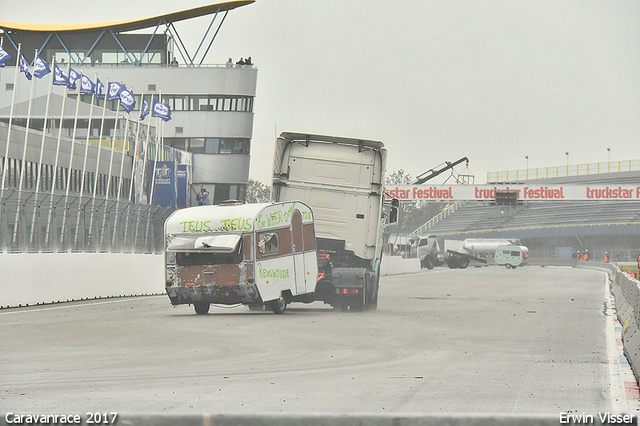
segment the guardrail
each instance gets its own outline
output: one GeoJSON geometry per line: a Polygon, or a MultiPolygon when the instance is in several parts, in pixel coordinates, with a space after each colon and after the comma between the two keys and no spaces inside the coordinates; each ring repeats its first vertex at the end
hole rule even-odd
{"type": "Polygon", "coordinates": [[[561,177],[589,175],[592,174],[626,172],[640,170],[640,159],[632,160],[595,163],[572,165],[505,171],[487,172],[487,182],[510,182],[524,180],[545,179],[561,177]]]}

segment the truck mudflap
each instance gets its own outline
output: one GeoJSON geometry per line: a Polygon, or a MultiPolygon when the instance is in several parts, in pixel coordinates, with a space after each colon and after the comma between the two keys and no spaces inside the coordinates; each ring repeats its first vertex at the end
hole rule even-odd
{"type": "Polygon", "coordinates": [[[353,310],[360,310],[364,308],[366,297],[367,270],[363,268],[334,268],[331,272],[331,285],[333,292],[329,295],[325,290],[325,303],[332,305],[335,309],[342,310],[346,310],[350,308],[353,310]]]}
{"type": "Polygon", "coordinates": [[[167,287],[166,290],[172,305],[187,304],[206,303],[232,305],[233,304],[249,304],[264,303],[254,282],[241,285],[236,284],[230,285],[211,285],[189,286],[181,286],[167,287]]]}

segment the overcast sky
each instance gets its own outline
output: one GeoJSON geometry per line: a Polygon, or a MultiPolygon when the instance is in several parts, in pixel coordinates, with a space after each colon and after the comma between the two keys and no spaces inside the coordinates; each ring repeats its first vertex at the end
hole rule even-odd
{"type": "MultiPolygon", "coordinates": [[[[568,152],[570,165],[608,161],[607,148],[611,148],[611,160],[640,159],[640,3],[636,0],[515,1],[511,0],[425,1],[260,0],[230,12],[208,56],[206,63],[225,63],[228,57],[251,56],[259,71],[255,113],[250,177],[269,184],[275,133],[293,131],[382,140],[388,149],[387,172],[403,169],[413,177],[440,164],[466,156],[477,183],[485,183],[487,171],[526,169],[528,154],[530,168],[566,165],[568,152]]],[[[213,3],[205,0],[112,0],[108,2],[23,0],[3,3],[1,20],[25,22],[89,22],[146,17],[213,3]]],[[[176,27],[193,53],[212,17],[204,17],[176,27]]]]}

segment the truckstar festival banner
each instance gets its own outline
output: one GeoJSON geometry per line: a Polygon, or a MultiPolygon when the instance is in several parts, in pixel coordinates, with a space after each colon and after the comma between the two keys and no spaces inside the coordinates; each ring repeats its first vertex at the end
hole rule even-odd
{"type": "Polygon", "coordinates": [[[401,201],[433,201],[464,200],[491,201],[496,199],[496,191],[515,191],[518,201],[591,201],[595,200],[616,201],[640,201],[640,186],[630,185],[619,185],[615,186],[607,185],[520,185],[442,185],[438,186],[418,185],[398,185],[396,186],[386,186],[384,192],[387,199],[396,198],[401,201]]]}

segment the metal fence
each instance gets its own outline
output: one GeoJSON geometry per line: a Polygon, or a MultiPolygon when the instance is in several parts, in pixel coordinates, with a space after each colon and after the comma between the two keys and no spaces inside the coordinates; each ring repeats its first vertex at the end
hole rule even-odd
{"type": "Polygon", "coordinates": [[[0,205],[0,253],[100,252],[149,253],[161,253],[164,247],[163,229],[164,221],[174,209],[153,205],[135,203],[125,200],[92,198],[87,196],[69,196],[29,191],[6,190],[0,205]]]}

